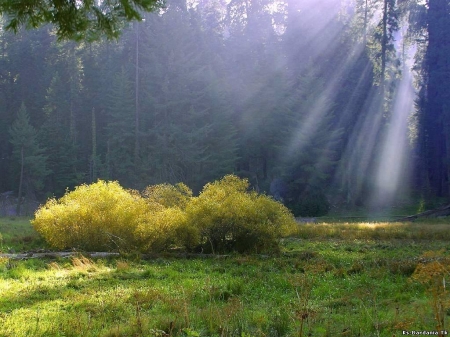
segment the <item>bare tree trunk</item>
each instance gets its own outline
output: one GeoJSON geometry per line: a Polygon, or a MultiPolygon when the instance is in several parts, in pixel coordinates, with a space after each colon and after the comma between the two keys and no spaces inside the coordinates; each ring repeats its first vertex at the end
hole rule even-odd
{"type": "Polygon", "coordinates": [[[139,157],[140,144],[139,143],[139,121],[140,123],[139,116],[139,26],[137,21],[136,24],[136,40],[135,71],[135,141],[134,158],[135,166],[137,165],[139,157]]]}
{"type": "Polygon", "coordinates": [[[383,16],[382,23],[383,34],[381,44],[381,78],[380,83],[382,91],[383,96],[384,98],[385,87],[385,83],[386,61],[386,56],[388,39],[387,32],[388,7],[388,0],[384,0],[383,16]]]}
{"type": "Polygon", "coordinates": [[[92,152],[91,156],[92,156],[91,160],[92,164],[92,170],[91,172],[92,176],[91,178],[91,182],[95,182],[97,179],[97,149],[96,128],[96,121],[95,110],[93,107],[92,112],[92,121],[91,125],[92,133],[92,152]]]}
{"type": "MultiPolygon", "coordinates": [[[[445,139],[446,161],[450,160],[450,136],[449,132],[450,128],[450,122],[447,120],[444,124],[444,130],[446,131],[444,135],[445,139]]],[[[450,186],[449,182],[450,178],[450,165],[446,165],[446,171],[443,175],[443,180],[442,184],[443,186],[442,188],[444,195],[450,195],[450,186]]]]}
{"type": "Polygon", "coordinates": [[[24,147],[22,144],[21,151],[21,169],[19,186],[18,197],[18,201],[16,211],[17,215],[19,216],[21,212],[22,191],[23,187],[23,182],[24,164],[24,147]]]}
{"type": "Polygon", "coordinates": [[[70,98],[69,127],[69,131],[70,137],[72,144],[76,144],[76,123],[74,107],[74,102],[76,94],[77,88],[76,80],[73,77],[77,75],[74,73],[78,70],[76,65],[76,61],[74,60],[75,56],[75,46],[73,43],[70,52],[71,52],[70,57],[71,57],[70,62],[71,73],[70,76],[70,93],[69,100],[70,98]]]}
{"type": "Polygon", "coordinates": [[[365,4],[364,21],[364,28],[363,41],[363,45],[366,46],[367,42],[367,34],[368,16],[368,0],[365,0],[365,4]]]}

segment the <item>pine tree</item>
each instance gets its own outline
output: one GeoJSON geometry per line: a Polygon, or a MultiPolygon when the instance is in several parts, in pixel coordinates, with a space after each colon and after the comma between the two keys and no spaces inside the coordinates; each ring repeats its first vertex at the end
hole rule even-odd
{"type": "Polygon", "coordinates": [[[283,152],[280,151],[280,163],[278,168],[281,178],[287,183],[287,191],[285,197],[286,204],[293,210],[294,214],[304,216],[316,216],[325,214],[328,210],[327,192],[339,159],[339,151],[342,139],[342,129],[335,125],[335,117],[333,111],[333,106],[330,98],[324,95],[323,83],[321,79],[311,76],[304,75],[299,80],[295,87],[291,89],[291,96],[287,107],[290,111],[286,141],[283,152]]]}
{"type": "MultiPolygon", "coordinates": [[[[219,171],[229,173],[233,170],[232,159],[226,157],[235,151],[233,127],[230,122],[230,114],[215,69],[216,55],[210,44],[212,39],[202,28],[198,16],[185,10],[185,2],[181,1],[171,5],[162,17],[148,16],[142,26],[140,36],[142,47],[140,61],[141,98],[147,104],[141,104],[141,134],[143,138],[141,149],[143,165],[142,173],[145,179],[156,182],[177,182],[182,181],[197,190],[211,177],[218,178],[219,171]],[[163,43],[154,36],[163,36],[169,34],[172,40],[163,43]]],[[[129,52],[128,57],[133,60],[134,54],[129,52]]]]}
{"type": "Polygon", "coordinates": [[[59,74],[56,72],[47,91],[46,100],[46,104],[44,110],[45,119],[39,131],[39,140],[41,144],[45,146],[45,153],[47,157],[47,165],[51,171],[45,180],[45,184],[48,191],[57,196],[62,196],[65,192],[67,188],[72,188],[81,182],[82,178],[77,169],[78,163],[77,148],[71,139],[68,131],[70,123],[69,113],[70,109],[70,105],[67,92],[63,82],[60,78],[59,74]]]}
{"type": "Polygon", "coordinates": [[[120,181],[124,186],[134,187],[135,179],[135,169],[133,160],[134,152],[135,131],[133,122],[134,110],[134,101],[132,85],[128,78],[124,68],[116,75],[111,87],[106,108],[107,120],[106,130],[107,136],[107,164],[108,178],[120,181]]]}
{"type": "Polygon", "coordinates": [[[40,146],[37,139],[37,132],[30,123],[29,117],[24,104],[22,104],[18,112],[16,120],[13,123],[9,131],[10,137],[10,141],[13,146],[13,154],[20,167],[19,183],[18,190],[18,195],[17,214],[21,215],[21,205],[24,186],[29,195],[43,188],[42,181],[49,172],[46,167],[46,163],[47,157],[43,154],[43,150],[40,146]]]}

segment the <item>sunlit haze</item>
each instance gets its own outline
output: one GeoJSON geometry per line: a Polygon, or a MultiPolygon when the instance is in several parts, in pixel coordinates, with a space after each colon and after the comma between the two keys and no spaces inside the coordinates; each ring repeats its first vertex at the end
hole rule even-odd
{"type": "Polygon", "coordinates": [[[206,184],[230,173],[248,179],[251,189],[269,194],[285,204],[296,216],[321,216],[334,209],[351,209],[359,207],[371,210],[389,209],[400,202],[421,198],[425,185],[435,184],[435,195],[444,195],[449,177],[442,154],[449,153],[441,136],[445,125],[436,115],[444,114],[445,91],[437,84],[445,81],[445,54],[435,46],[435,63],[427,57],[427,26],[421,21],[428,9],[419,3],[352,0],[167,0],[163,9],[143,14],[142,20],[124,26],[120,40],[77,43],[58,39],[60,32],[49,26],[15,35],[1,30],[0,83],[1,92],[0,117],[7,122],[0,129],[1,158],[0,191],[26,193],[39,201],[49,195],[62,196],[68,188],[102,179],[119,181],[125,187],[140,190],[151,184],[184,182],[197,195],[206,184]],[[26,127],[34,142],[21,161],[21,129],[26,127]],[[434,168],[422,164],[424,156],[433,157],[434,168]],[[442,68],[431,72],[432,82],[424,77],[436,64],[442,68]],[[23,165],[24,175],[17,175],[23,165]]]}

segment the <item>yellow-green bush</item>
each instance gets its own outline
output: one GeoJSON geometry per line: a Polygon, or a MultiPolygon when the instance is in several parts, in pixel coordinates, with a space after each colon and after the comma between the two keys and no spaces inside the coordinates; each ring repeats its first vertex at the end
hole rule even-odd
{"type": "Polygon", "coordinates": [[[198,197],[193,197],[190,189],[184,184],[171,185],[164,184],[147,187],[141,196],[137,191],[124,190],[117,182],[99,181],[93,184],[80,186],[59,199],[51,199],[37,211],[32,222],[36,230],[55,248],[75,248],[87,250],[139,250],[143,252],[159,252],[174,247],[181,247],[190,250],[200,247],[215,252],[226,252],[230,251],[247,252],[275,251],[278,247],[278,239],[289,232],[296,225],[292,215],[284,206],[268,197],[248,190],[248,181],[231,175],[220,180],[206,185],[198,197]]]}
{"type": "Polygon", "coordinates": [[[76,248],[88,250],[103,250],[134,249],[136,245],[134,232],[138,226],[151,211],[155,211],[156,205],[150,206],[138,193],[125,190],[116,182],[109,182],[99,181],[95,184],[78,186],[74,191],[66,193],[61,199],[49,199],[46,204],[38,209],[32,222],[35,229],[53,246],[60,249],[67,248],[76,248]]]}
{"type": "Polygon", "coordinates": [[[190,249],[199,245],[200,239],[198,229],[187,222],[186,214],[184,211],[192,196],[192,191],[183,183],[172,185],[166,183],[146,187],[142,194],[146,202],[150,205],[156,205],[161,208],[151,213],[149,213],[139,225],[135,232],[137,242],[142,251],[146,251],[157,252],[165,250],[171,247],[182,247],[190,249]]]}
{"type": "Polygon", "coordinates": [[[226,252],[230,251],[247,252],[254,252],[273,251],[278,249],[278,239],[296,225],[293,216],[286,207],[267,196],[258,194],[252,191],[248,191],[248,181],[229,174],[221,180],[206,185],[199,196],[191,199],[186,208],[188,223],[195,224],[199,229],[204,240],[204,248],[209,248],[214,252],[226,252]]]}
{"type": "Polygon", "coordinates": [[[184,209],[192,196],[192,190],[183,183],[178,183],[173,185],[167,184],[161,184],[149,186],[142,193],[145,198],[151,203],[155,202],[165,207],[178,207],[176,208],[184,209]]]}
{"type": "Polygon", "coordinates": [[[187,221],[186,213],[177,207],[168,207],[158,211],[154,212],[148,214],[144,221],[139,224],[135,232],[137,242],[141,251],[148,252],[158,252],[167,250],[172,247],[182,247],[191,249],[199,245],[200,239],[199,232],[197,228],[190,225],[187,221]]]}

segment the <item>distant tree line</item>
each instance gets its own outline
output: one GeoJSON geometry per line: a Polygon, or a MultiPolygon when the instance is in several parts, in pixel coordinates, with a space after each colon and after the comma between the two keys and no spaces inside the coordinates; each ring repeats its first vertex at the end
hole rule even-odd
{"type": "Polygon", "coordinates": [[[269,193],[282,200],[298,215],[318,215],[326,212],[330,203],[352,207],[367,202],[380,156],[381,140],[391,122],[395,97],[407,63],[406,50],[411,47],[417,48],[414,66],[417,95],[415,111],[411,111],[409,133],[398,136],[409,138],[408,156],[412,158],[413,174],[400,182],[425,198],[449,197],[450,191],[450,0],[430,0],[426,3],[410,0],[353,0],[344,6],[338,1],[319,3],[311,0],[197,1],[172,0],[156,12],[140,14],[142,20],[123,24],[122,36],[116,41],[86,39],[76,42],[59,39],[62,33],[51,26],[16,32],[0,30],[0,191],[15,191],[18,196],[41,200],[54,195],[58,197],[78,184],[100,180],[118,180],[124,187],[140,189],[152,184],[185,182],[196,194],[205,183],[233,173],[249,179],[252,188],[269,193]]]}

